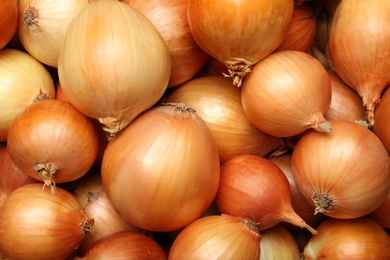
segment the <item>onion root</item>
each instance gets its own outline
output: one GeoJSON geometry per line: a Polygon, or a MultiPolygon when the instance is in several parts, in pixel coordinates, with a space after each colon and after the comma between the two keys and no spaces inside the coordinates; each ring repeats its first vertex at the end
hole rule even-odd
{"type": "Polygon", "coordinates": [[[314,192],[313,196],[311,198],[315,205],[316,206],[314,214],[321,213],[327,211],[327,212],[332,211],[335,205],[335,200],[326,193],[314,192]]]}
{"type": "Polygon", "coordinates": [[[53,194],[56,192],[55,183],[54,179],[58,172],[58,168],[52,164],[51,163],[47,163],[45,164],[36,164],[34,165],[34,169],[43,180],[44,182],[44,186],[43,184],[42,191],[46,186],[50,187],[51,191],[52,195],[53,194]]]}

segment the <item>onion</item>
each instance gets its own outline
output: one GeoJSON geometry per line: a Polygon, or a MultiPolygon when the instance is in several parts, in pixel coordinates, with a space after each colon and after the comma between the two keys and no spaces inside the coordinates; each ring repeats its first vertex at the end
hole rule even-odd
{"type": "Polygon", "coordinates": [[[17,28],[19,40],[27,52],[44,64],[54,67],[58,67],[58,57],[61,46],[65,38],[66,31],[73,17],[79,12],[81,8],[90,2],[87,0],[60,0],[56,1],[46,0],[18,0],[19,23],[17,28]]]}
{"type": "Polygon", "coordinates": [[[70,103],[54,99],[40,101],[30,105],[16,116],[9,129],[8,142],[9,153],[16,166],[25,174],[37,180],[43,181],[45,186],[50,186],[53,193],[55,190],[55,184],[73,181],[84,175],[92,166],[96,158],[98,150],[98,137],[94,126],[91,120],[74,108],[70,103]]]}
{"type": "Polygon", "coordinates": [[[304,259],[310,260],[319,259],[352,259],[356,260],[377,259],[390,259],[390,237],[378,223],[367,217],[361,217],[363,218],[345,220],[328,218],[318,228],[318,234],[310,239],[304,250],[303,255],[304,259]]]}
{"type": "Polygon", "coordinates": [[[36,101],[55,97],[55,90],[52,78],[44,66],[27,53],[13,49],[1,49],[0,52],[0,133],[0,141],[6,141],[10,124],[17,114],[25,108],[36,101]]]}
{"type": "Polygon", "coordinates": [[[316,131],[308,131],[300,139],[294,149],[292,156],[292,163],[296,185],[303,196],[315,210],[315,214],[320,213],[334,218],[349,219],[364,216],[379,207],[386,197],[390,188],[390,164],[389,155],[378,137],[367,128],[352,122],[341,120],[330,120],[334,128],[332,133],[327,135],[316,131]]]}
{"type": "Polygon", "coordinates": [[[204,51],[226,65],[233,80],[233,85],[241,86],[242,81],[246,74],[250,72],[252,65],[258,62],[267,56],[277,48],[285,38],[292,20],[294,7],[293,1],[289,0],[247,0],[243,1],[223,0],[216,1],[202,0],[189,0],[188,5],[188,21],[191,32],[195,40],[204,51]],[[220,8],[224,6],[230,8],[220,8]]]}
{"type": "Polygon", "coordinates": [[[260,236],[257,225],[249,219],[231,216],[223,214],[221,215],[212,215],[198,219],[186,226],[179,234],[173,243],[168,258],[169,260],[182,259],[190,260],[194,259],[260,259],[260,236]]]}
{"type": "Polygon", "coordinates": [[[389,192],[386,198],[382,204],[379,207],[369,214],[369,218],[370,217],[380,224],[383,228],[390,229],[390,217],[389,219],[390,213],[390,189],[389,192]]]}
{"type": "Polygon", "coordinates": [[[187,225],[199,217],[211,204],[218,189],[220,164],[217,149],[212,136],[205,122],[190,107],[183,104],[170,104],[163,106],[157,106],[146,111],[139,116],[109,143],[104,153],[101,172],[104,189],[108,198],[123,218],[137,227],[144,230],[164,232],[176,230],[187,225]]]}
{"type": "Polygon", "coordinates": [[[165,253],[159,244],[154,240],[150,237],[144,234],[138,232],[120,231],[104,237],[96,242],[92,246],[80,260],[117,259],[125,259],[162,260],[166,259],[165,253]]]}
{"type": "Polygon", "coordinates": [[[292,235],[286,228],[281,225],[277,225],[268,229],[261,231],[261,239],[260,243],[261,253],[260,260],[278,260],[283,259],[296,260],[300,260],[300,250],[297,243],[295,239],[292,235]]]}
{"type": "Polygon", "coordinates": [[[385,147],[389,154],[390,154],[390,123],[389,119],[390,107],[390,91],[386,90],[381,98],[381,102],[378,105],[376,109],[375,117],[375,121],[376,123],[372,126],[372,130],[379,138],[385,147]]]}
{"type": "Polygon", "coordinates": [[[304,52],[308,52],[314,43],[314,39],[316,34],[316,18],[310,6],[306,4],[303,4],[299,6],[295,6],[291,23],[288,31],[284,39],[275,51],[290,50],[295,50],[304,52]]]}
{"type": "Polygon", "coordinates": [[[102,123],[109,134],[114,135],[131,122],[138,114],[154,105],[161,98],[167,87],[171,69],[170,55],[166,45],[155,27],[143,14],[126,4],[116,0],[99,0],[83,7],[73,19],[68,28],[64,43],[59,55],[58,72],[61,86],[70,103],[87,116],[97,119],[102,123]]]}
{"type": "Polygon", "coordinates": [[[11,192],[19,187],[29,183],[33,183],[37,182],[35,179],[31,178],[18,169],[13,162],[8,152],[8,148],[9,147],[5,146],[0,149],[0,207],[4,201],[11,192]]]}
{"type": "Polygon", "coordinates": [[[133,0],[122,0],[126,3],[143,13],[153,24],[159,32],[166,43],[171,56],[171,63],[172,67],[169,81],[168,88],[176,87],[191,79],[200,71],[207,61],[209,55],[204,52],[198,45],[193,38],[188,24],[187,15],[187,10],[188,0],[165,0],[155,1],[133,0]]]}
{"type": "Polygon", "coordinates": [[[246,154],[253,154],[263,156],[282,145],[281,139],[267,134],[261,131],[250,122],[243,109],[241,103],[241,94],[240,89],[232,85],[230,80],[222,76],[210,76],[195,78],[178,87],[173,91],[167,94],[164,102],[184,103],[194,108],[199,116],[205,121],[213,136],[214,140],[217,145],[221,164],[237,155],[246,154]]]}
{"type": "Polygon", "coordinates": [[[245,80],[242,89],[242,104],[245,112],[251,122],[261,130],[273,136],[286,137],[290,137],[301,133],[308,129],[313,128],[319,131],[329,133],[333,129],[324,116],[329,108],[331,101],[331,85],[329,77],[326,70],[316,59],[305,53],[297,51],[288,50],[274,53],[270,55],[254,66],[252,71],[245,80]]]}
{"type": "Polygon", "coordinates": [[[375,107],[379,101],[381,93],[390,83],[390,31],[387,26],[390,22],[390,2],[379,0],[366,1],[348,0],[341,0],[333,16],[331,29],[328,44],[329,55],[335,70],[343,81],[358,92],[367,111],[367,119],[370,125],[374,125],[374,111],[375,107]]]}
{"type": "Polygon", "coordinates": [[[294,210],[291,204],[291,196],[290,187],[287,179],[280,168],[269,160],[265,158],[253,155],[239,155],[221,165],[220,182],[217,194],[215,198],[215,204],[220,213],[252,219],[258,223],[260,230],[270,228],[281,222],[286,222],[307,229],[314,234],[317,232],[305,222],[294,210]]]}
{"type": "Polygon", "coordinates": [[[1,49],[7,45],[11,40],[16,31],[18,22],[18,16],[17,1],[13,0],[3,0],[0,9],[0,49],[1,49]]]}
{"type": "Polygon", "coordinates": [[[91,228],[91,220],[88,220],[82,210],[81,206],[75,198],[68,192],[58,186],[56,195],[52,195],[48,189],[42,191],[41,185],[37,183],[33,184],[27,184],[20,187],[12,192],[0,208],[0,250],[8,259],[65,259],[70,256],[81,242],[84,236],[91,228]]]}

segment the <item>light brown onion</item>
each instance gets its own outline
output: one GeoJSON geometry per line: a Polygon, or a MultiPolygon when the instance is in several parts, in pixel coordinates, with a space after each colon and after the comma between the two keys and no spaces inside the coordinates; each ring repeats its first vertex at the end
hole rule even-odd
{"type": "Polygon", "coordinates": [[[218,189],[220,164],[217,149],[212,136],[206,124],[196,113],[192,108],[183,104],[169,104],[151,108],[140,115],[109,143],[104,153],[101,172],[104,189],[108,198],[123,218],[138,228],[153,231],[166,232],[176,230],[187,225],[199,217],[211,204],[218,189]]]}
{"type": "Polygon", "coordinates": [[[196,220],[184,228],[179,234],[173,243],[168,258],[169,260],[184,259],[190,260],[201,259],[259,259],[260,255],[260,237],[258,228],[254,222],[248,219],[221,214],[203,217],[196,220]]]}
{"type": "Polygon", "coordinates": [[[294,3],[290,0],[245,0],[241,1],[225,0],[212,1],[206,0],[189,0],[188,5],[188,21],[191,32],[195,40],[204,51],[226,65],[233,80],[233,85],[241,86],[242,80],[246,74],[250,72],[252,65],[256,63],[267,56],[279,46],[287,34],[293,15],[294,3]]]}
{"type": "Polygon", "coordinates": [[[344,219],[357,218],[368,214],[380,206],[385,199],[390,189],[390,160],[387,151],[377,136],[364,126],[344,120],[331,120],[334,131],[330,134],[325,134],[315,131],[308,131],[302,136],[293,150],[292,161],[295,182],[299,190],[308,203],[312,206],[315,214],[320,213],[330,217],[344,219]]]}
{"type": "Polygon", "coordinates": [[[332,128],[324,116],[329,108],[331,101],[331,84],[327,72],[319,62],[308,54],[298,51],[287,50],[273,53],[255,65],[252,71],[247,77],[243,83],[241,95],[243,108],[250,121],[261,130],[273,136],[286,137],[290,137],[301,133],[308,129],[313,128],[319,131],[330,133],[332,128]]]}
{"type": "Polygon", "coordinates": [[[79,203],[71,194],[58,186],[55,196],[47,189],[42,191],[42,186],[38,183],[24,185],[13,191],[0,208],[0,251],[9,259],[19,259],[23,260],[34,259],[65,259],[71,255],[81,242],[84,236],[92,227],[92,222],[85,216],[79,203]]]}
{"type": "Polygon", "coordinates": [[[194,77],[202,68],[205,64],[209,55],[202,50],[194,40],[188,25],[187,14],[187,10],[188,0],[164,0],[156,1],[134,0],[123,0],[123,2],[128,4],[143,13],[153,24],[159,32],[167,46],[171,56],[171,63],[172,67],[168,87],[169,88],[175,87],[180,85],[194,77]]]}
{"type": "Polygon", "coordinates": [[[329,218],[319,225],[317,235],[312,237],[304,249],[303,256],[305,260],[324,259],[340,260],[349,259],[359,260],[374,259],[390,259],[390,237],[378,223],[367,217],[361,217],[363,218],[345,220],[329,218]]]}
{"type": "Polygon", "coordinates": [[[388,90],[386,91],[385,91],[381,98],[381,102],[378,105],[376,109],[375,118],[375,122],[377,122],[373,125],[372,130],[379,138],[385,147],[389,154],[390,154],[390,122],[389,118],[390,112],[390,91],[388,90]]]}
{"type": "Polygon", "coordinates": [[[16,31],[18,22],[18,16],[17,1],[13,0],[3,0],[1,5],[0,8],[0,49],[4,48],[11,40],[16,31]]]}
{"type": "Polygon", "coordinates": [[[231,84],[231,80],[222,76],[208,76],[193,79],[180,86],[173,91],[167,94],[164,102],[184,103],[194,108],[197,114],[205,121],[213,136],[214,140],[217,145],[221,164],[237,155],[246,154],[252,154],[264,156],[282,145],[282,139],[264,133],[252,124],[247,117],[242,107],[241,100],[241,93],[239,89],[231,84]]]}
{"type": "Polygon", "coordinates": [[[330,59],[335,70],[342,80],[348,85],[357,91],[362,98],[362,102],[366,109],[367,113],[367,119],[370,125],[374,125],[374,110],[380,99],[381,93],[390,83],[390,31],[387,26],[390,22],[390,1],[374,0],[371,1],[341,0],[333,16],[331,28],[328,43],[328,48],[330,59]]]}
{"type": "Polygon", "coordinates": [[[169,52],[165,43],[157,30],[145,15],[126,4],[116,0],[99,0],[84,6],[73,19],[68,28],[64,43],[59,55],[58,72],[62,88],[70,103],[87,116],[97,119],[105,126],[105,130],[113,136],[131,122],[137,115],[156,104],[166,90],[171,70],[171,61],[169,52]]]}

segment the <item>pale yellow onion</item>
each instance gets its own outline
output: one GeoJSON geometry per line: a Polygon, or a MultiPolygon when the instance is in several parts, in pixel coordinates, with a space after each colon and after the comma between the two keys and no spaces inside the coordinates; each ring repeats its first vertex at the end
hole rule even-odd
{"type": "Polygon", "coordinates": [[[18,113],[31,104],[39,100],[51,98],[55,98],[55,89],[52,77],[42,64],[40,63],[30,55],[19,50],[11,49],[1,49],[0,52],[0,141],[6,141],[9,127],[12,121],[18,113]]]}
{"type": "Polygon", "coordinates": [[[162,96],[166,89],[169,79],[171,67],[171,59],[166,45],[155,27],[143,14],[126,4],[115,0],[100,0],[91,3],[82,8],[69,25],[63,47],[60,52],[58,68],[59,79],[63,90],[70,103],[87,116],[98,119],[104,125],[107,132],[114,135],[131,122],[138,114],[154,105],[162,96]]]}
{"type": "Polygon", "coordinates": [[[238,155],[245,154],[252,154],[264,156],[282,145],[282,139],[269,135],[261,131],[250,122],[243,109],[241,103],[241,93],[239,89],[231,84],[231,80],[222,76],[208,76],[195,78],[178,87],[173,91],[167,94],[164,102],[184,103],[194,108],[199,116],[205,121],[209,128],[218,147],[220,162],[222,163],[238,155]]]}
{"type": "Polygon", "coordinates": [[[339,4],[333,16],[331,28],[328,43],[328,48],[330,59],[335,70],[342,80],[348,85],[357,91],[362,98],[362,102],[366,109],[367,113],[367,119],[370,125],[374,125],[374,110],[380,99],[381,93],[390,83],[390,29],[388,25],[390,24],[390,1],[376,0],[367,1],[363,0],[342,0],[339,4]]]}
{"type": "Polygon", "coordinates": [[[333,129],[324,116],[329,108],[331,101],[331,84],[327,72],[318,60],[303,52],[290,50],[286,50],[273,53],[255,65],[252,71],[246,78],[243,84],[241,95],[243,108],[250,121],[261,130],[273,136],[286,137],[290,137],[302,133],[306,130],[312,128],[322,132],[330,133],[333,129]]]}
{"type": "Polygon", "coordinates": [[[18,0],[18,5],[19,21],[17,30],[19,39],[25,50],[42,63],[56,68],[58,65],[58,60],[59,52],[65,37],[67,29],[73,17],[79,12],[81,8],[90,2],[87,0],[58,0],[54,1],[48,0],[18,0]]]}
{"type": "Polygon", "coordinates": [[[287,34],[293,16],[294,2],[291,0],[244,0],[240,1],[232,0],[220,0],[216,1],[202,0],[189,0],[188,9],[188,21],[191,32],[195,40],[202,49],[211,56],[222,62],[227,66],[234,85],[241,86],[242,80],[254,64],[267,56],[279,46],[287,34]]]}
{"type": "Polygon", "coordinates": [[[17,0],[3,0],[1,5],[0,8],[0,49],[4,48],[11,40],[16,31],[18,22],[17,0]]]}

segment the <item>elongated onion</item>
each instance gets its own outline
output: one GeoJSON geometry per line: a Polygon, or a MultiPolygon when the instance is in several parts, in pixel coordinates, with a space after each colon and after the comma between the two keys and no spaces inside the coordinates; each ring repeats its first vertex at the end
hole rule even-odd
{"type": "Polygon", "coordinates": [[[279,46],[287,34],[293,15],[294,4],[292,0],[243,0],[245,1],[225,0],[212,1],[206,0],[189,0],[188,7],[188,21],[191,32],[195,40],[204,51],[226,65],[233,80],[234,85],[241,86],[242,80],[251,69],[252,65],[256,63],[267,56],[279,46]]]}
{"type": "Polygon", "coordinates": [[[13,0],[3,0],[1,5],[0,8],[0,49],[4,48],[11,40],[15,33],[17,28],[18,20],[18,16],[17,1],[13,0]]]}
{"type": "Polygon", "coordinates": [[[390,91],[386,90],[381,98],[381,102],[378,104],[375,115],[375,123],[372,128],[372,131],[377,135],[384,145],[389,154],[390,154],[390,123],[389,119],[390,109],[390,91]]]}
{"type": "Polygon", "coordinates": [[[387,26],[390,22],[390,1],[374,0],[370,1],[358,0],[341,0],[333,16],[328,45],[329,55],[335,70],[343,81],[358,92],[367,111],[367,119],[371,126],[374,124],[374,110],[380,99],[381,93],[390,83],[390,31],[387,26]]]}
{"type": "Polygon", "coordinates": [[[68,28],[64,43],[59,55],[58,72],[61,86],[70,103],[87,116],[97,119],[102,123],[109,134],[114,135],[131,122],[138,114],[154,105],[162,96],[166,89],[170,77],[171,65],[170,54],[164,41],[154,26],[143,14],[126,4],[116,0],[99,0],[84,6],[73,19],[68,28]]]}
{"type": "Polygon", "coordinates": [[[255,65],[252,71],[247,77],[242,86],[242,103],[245,113],[253,124],[263,131],[273,136],[286,137],[290,137],[301,133],[310,128],[325,132],[331,132],[332,128],[324,116],[329,108],[331,101],[331,84],[327,72],[319,62],[308,54],[298,51],[287,50],[285,51],[275,52],[255,65]]]}
{"type": "Polygon", "coordinates": [[[71,255],[81,242],[84,236],[92,227],[92,221],[87,218],[83,212],[80,204],[70,193],[57,186],[57,193],[53,196],[48,189],[42,191],[41,185],[37,183],[33,184],[27,184],[20,187],[12,192],[0,208],[0,251],[9,259],[19,259],[23,260],[34,259],[65,259],[71,255]]]}
{"type": "Polygon", "coordinates": [[[102,164],[102,181],[107,196],[122,217],[130,223],[141,229],[164,232],[176,230],[187,225],[199,217],[211,204],[218,189],[220,165],[217,148],[206,124],[190,107],[183,104],[171,104],[151,108],[140,115],[109,143],[104,154],[102,164]]]}
{"type": "Polygon", "coordinates": [[[1,49],[0,52],[0,141],[6,141],[9,127],[12,121],[20,111],[37,101],[56,97],[55,96],[55,90],[53,81],[49,73],[41,63],[40,63],[30,55],[21,51],[13,49],[1,49]]]}
{"type": "Polygon", "coordinates": [[[308,131],[300,139],[294,149],[292,156],[292,163],[296,184],[299,190],[308,203],[313,207],[315,214],[320,213],[334,218],[347,219],[360,217],[368,214],[380,206],[385,199],[390,189],[390,161],[388,153],[378,137],[367,128],[352,122],[341,120],[330,120],[335,130],[330,134],[325,134],[315,131],[308,131]]]}

